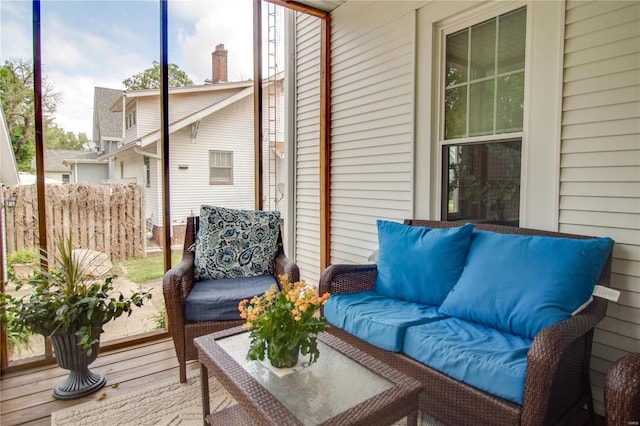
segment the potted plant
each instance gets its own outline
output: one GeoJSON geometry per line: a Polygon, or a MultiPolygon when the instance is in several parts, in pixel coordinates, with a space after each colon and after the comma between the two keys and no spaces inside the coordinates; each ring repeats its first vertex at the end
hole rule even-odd
{"type": "Polygon", "coordinates": [[[326,318],[315,315],[316,311],[323,305],[329,297],[329,292],[317,297],[315,290],[306,286],[304,281],[290,283],[287,275],[279,277],[282,290],[278,292],[275,283],[264,295],[254,297],[250,302],[246,299],[240,302],[239,307],[242,318],[246,320],[245,327],[250,330],[250,347],[246,358],[250,360],[264,360],[265,354],[273,366],[277,368],[293,367],[297,362],[299,353],[310,356],[310,364],[318,360],[319,352],[317,346],[317,334],[325,330],[328,324],[326,318]]]}
{"type": "MultiPolygon", "coordinates": [[[[16,297],[6,294],[0,296],[0,318],[6,327],[9,323],[18,331],[28,330],[51,338],[57,363],[60,367],[70,370],[70,375],[54,387],[53,396],[59,399],[71,399],[81,397],[93,392],[102,387],[106,381],[104,375],[90,372],[88,366],[98,356],[100,336],[103,331],[103,324],[119,317],[125,313],[131,314],[133,307],[140,307],[152,295],[147,291],[134,292],[129,298],[114,291],[113,281],[116,277],[110,274],[103,277],[96,277],[95,271],[100,267],[89,256],[87,251],[74,252],[71,234],[67,239],[59,235],[56,240],[57,254],[52,257],[51,267],[48,271],[35,269],[33,277],[25,283],[32,287],[25,297],[16,297]]],[[[20,290],[24,283],[19,281],[15,289],[20,290]]],[[[47,259],[47,253],[43,253],[42,257],[47,259]]]]}

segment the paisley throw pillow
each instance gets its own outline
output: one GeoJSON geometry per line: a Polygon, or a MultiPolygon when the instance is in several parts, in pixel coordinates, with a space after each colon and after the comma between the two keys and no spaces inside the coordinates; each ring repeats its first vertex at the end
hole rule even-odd
{"type": "Polygon", "coordinates": [[[234,278],[258,276],[268,274],[273,274],[273,263],[278,250],[278,238],[280,230],[280,212],[239,210],[204,205],[201,206],[199,231],[196,237],[194,274],[196,280],[234,278]]]}

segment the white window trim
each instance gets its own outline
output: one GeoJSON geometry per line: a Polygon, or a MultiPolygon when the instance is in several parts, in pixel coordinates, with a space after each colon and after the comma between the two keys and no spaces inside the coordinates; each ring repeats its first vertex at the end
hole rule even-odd
{"type": "Polygon", "coordinates": [[[466,2],[443,5],[436,2],[422,8],[418,13],[416,117],[416,203],[415,208],[416,216],[441,219],[441,180],[442,173],[440,137],[442,117],[441,104],[443,85],[443,36],[454,28],[462,29],[523,6],[527,6],[527,27],[525,81],[525,114],[523,118],[520,226],[557,231],[558,223],[562,87],[565,1],[522,1],[506,2],[494,1],[487,5],[465,10],[466,2]],[[421,119],[424,113],[428,114],[426,120],[421,119]],[[427,169],[430,173],[418,172],[427,169]]]}

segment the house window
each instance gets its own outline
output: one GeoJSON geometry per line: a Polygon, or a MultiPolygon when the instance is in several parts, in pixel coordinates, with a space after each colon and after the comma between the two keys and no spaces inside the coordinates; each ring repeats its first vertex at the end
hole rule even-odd
{"type": "Polygon", "coordinates": [[[233,184],[233,151],[209,151],[210,185],[224,184],[233,184]]]}
{"type": "Polygon", "coordinates": [[[132,111],[126,115],[125,122],[125,129],[129,129],[135,126],[136,124],[136,110],[132,111]]]}
{"type": "Polygon", "coordinates": [[[150,183],[151,177],[150,164],[150,160],[148,156],[144,156],[145,176],[145,183],[147,188],[151,188],[151,181],[150,183]]]}
{"type": "Polygon", "coordinates": [[[68,174],[62,174],[62,183],[65,184],[70,183],[70,175],[68,174]]]}
{"type": "Polygon", "coordinates": [[[442,216],[448,220],[464,220],[478,222],[491,222],[518,226],[520,207],[521,161],[524,101],[526,27],[526,8],[520,8],[472,26],[453,31],[444,37],[444,93],[442,105],[444,118],[441,143],[442,149],[442,216]]]}

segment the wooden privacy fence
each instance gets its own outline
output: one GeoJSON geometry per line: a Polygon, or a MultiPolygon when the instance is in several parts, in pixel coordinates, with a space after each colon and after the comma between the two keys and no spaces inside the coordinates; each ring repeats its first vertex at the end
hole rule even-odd
{"type": "MultiPolygon", "coordinates": [[[[133,184],[93,185],[80,183],[76,184],[45,184],[46,216],[48,252],[53,253],[56,236],[72,233],[74,248],[83,248],[99,251],[108,255],[112,261],[145,256],[145,242],[144,197],[143,187],[133,184]]],[[[39,248],[39,237],[37,195],[35,184],[4,189],[4,197],[6,201],[10,196],[17,201],[13,209],[5,209],[7,248],[8,253],[25,248],[39,248]]]]}

